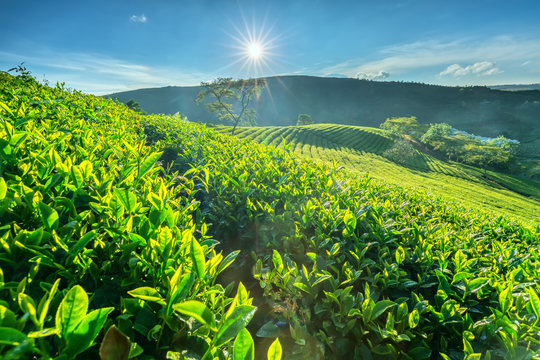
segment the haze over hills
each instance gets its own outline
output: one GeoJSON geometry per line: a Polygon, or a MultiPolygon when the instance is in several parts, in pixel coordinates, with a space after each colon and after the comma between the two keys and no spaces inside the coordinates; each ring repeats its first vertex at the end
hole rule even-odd
{"type": "Polygon", "coordinates": [[[502,85],[490,86],[491,89],[501,90],[514,91],[519,91],[536,90],[540,90],[540,84],[509,84],[505,85],[502,85]]]}
{"type": "MultiPolygon", "coordinates": [[[[302,76],[280,76],[267,78],[268,84],[255,105],[258,124],[262,126],[275,125],[285,126],[295,124],[299,114],[306,113],[311,115],[315,123],[332,123],[376,127],[390,117],[417,116],[419,123],[431,123],[446,122],[459,129],[482,136],[494,137],[501,134],[513,139],[518,139],[523,144],[535,144],[540,136],[540,91],[502,91],[479,86],[469,87],[451,87],[401,82],[382,82],[352,79],[302,76]]],[[[185,87],[170,86],[161,88],[150,88],[110,94],[109,96],[123,102],[134,98],[146,112],[171,114],[178,112],[187,116],[190,121],[214,123],[218,120],[203,106],[197,106],[195,99],[201,88],[197,86],[185,87]]]]}

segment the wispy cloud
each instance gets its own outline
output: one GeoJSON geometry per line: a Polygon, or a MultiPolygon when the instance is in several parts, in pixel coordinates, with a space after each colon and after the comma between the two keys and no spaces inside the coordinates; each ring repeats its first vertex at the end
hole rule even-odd
{"type": "Polygon", "coordinates": [[[9,53],[0,51],[0,65],[7,66],[23,61],[29,70],[39,77],[43,74],[51,83],[60,82],[65,82],[67,86],[99,95],[116,92],[148,87],[155,87],[173,85],[197,85],[209,75],[197,71],[174,68],[163,66],[152,66],[144,64],[140,64],[99,54],[83,53],[64,53],[60,56],[56,53],[21,54],[9,53]]]}
{"type": "Polygon", "coordinates": [[[147,21],[147,17],[143,14],[139,15],[133,15],[130,17],[130,21],[133,22],[146,23],[147,21]]]}
{"type": "Polygon", "coordinates": [[[469,75],[473,74],[481,76],[492,75],[497,74],[501,72],[494,63],[486,61],[478,62],[468,66],[463,67],[458,64],[454,64],[450,65],[443,71],[438,75],[445,76],[449,76],[460,77],[469,75]]]}
{"type": "Polygon", "coordinates": [[[374,54],[370,54],[370,59],[361,58],[351,59],[315,70],[313,72],[328,73],[341,73],[353,78],[358,74],[373,74],[386,73],[391,74],[393,78],[398,78],[417,71],[429,71],[434,79],[444,73],[444,75],[469,76],[502,74],[504,66],[511,67],[517,67],[531,59],[540,58],[540,43],[536,40],[519,38],[508,36],[501,36],[482,41],[474,38],[466,38],[450,41],[430,40],[396,45],[384,48],[374,54]],[[457,64],[472,64],[463,67],[457,64]]]}

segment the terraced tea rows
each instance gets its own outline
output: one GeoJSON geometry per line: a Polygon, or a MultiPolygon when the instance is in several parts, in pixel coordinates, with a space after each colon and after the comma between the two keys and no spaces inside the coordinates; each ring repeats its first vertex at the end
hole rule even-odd
{"type": "MultiPolygon", "coordinates": [[[[16,78],[0,73],[0,358],[5,359],[154,359],[251,360],[255,358],[284,359],[419,359],[540,359],[540,228],[478,210],[472,211],[424,193],[390,185],[322,161],[317,163],[287,151],[224,135],[179,117],[141,116],[112,101],[44,86],[27,77],[16,78]]],[[[349,148],[305,128],[282,133],[291,145],[297,130],[305,132],[307,151],[316,156],[342,156],[349,148]]],[[[269,129],[243,130],[255,138],[277,143],[269,129]]],[[[362,153],[364,165],[373,160],[390,168],[395,165],[372,153],[362,153]]],[[[385,147],[371,140],[372,148],[385,147]]]]}
{"type": "MultiPolygon", "coordinates": [[[[395,163],[384,157],[383,153],[393,145],[394,141],[380,129],[332,124],[316,124],[316,125],[293,127],[274,127],[238,128],[237,137],[277,147],[287,146],[290,151],[323,162],[334,162],[355,172],[368,173],[377,179],[402,186],[416,188],[460,202],[474,208],[482,207],[500,214],[512,214],[529,221],[540,223],[540,183],[489,171],[489,180],[485,179],[483,170],[453,162],[442,161],[417,149],[417,155],[404,166],[395,163]]],[[[225,126],[215,126],[216,130],[223,133],[230,133],[230,128],[225,126]]]]}

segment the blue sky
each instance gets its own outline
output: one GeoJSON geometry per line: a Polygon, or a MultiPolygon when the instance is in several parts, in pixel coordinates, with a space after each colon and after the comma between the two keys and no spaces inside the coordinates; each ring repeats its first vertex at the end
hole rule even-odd
{"type": "Polygon", "coordinates": [[[320,76],[343,76],[392,81],[411,81],[448,85],[480,85],[540,83],[540,0],[489,1],[485,0],[451,1],[326,0],[286,1],[228,0],[159,1],[140,0],[124,1],[56,1],[0,0],[0,70],[6,70],[22,62],[39,80],[46,79],[51,83],[63,80],[67,86],[91,93],[102,94],[139,88],[173,85],[193,85],[219,77],[243,78],[284,74],[298,74],[320,76]],[[256,60],[247,57],[247,43],[258,40],[263,48],[261,58],[256,60]]]}

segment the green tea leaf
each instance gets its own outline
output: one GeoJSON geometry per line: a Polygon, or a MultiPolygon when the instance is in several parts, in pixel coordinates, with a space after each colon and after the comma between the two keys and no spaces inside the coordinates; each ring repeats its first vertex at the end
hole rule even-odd
{"type": "Polygon", "coordinates": [[[143,162],[139,167],[138,178],[140,178],[150,170],[155,163],[160,157],[162,153],[163,152],[157,152],[149,155],[143,162]]]}
{"type": "Polygon", "coordinates": [[[537,320],[537,324],[540,320],[540,299],[538,295],[533,288],[527,288],[527,292],[529,296],[529,300],[534,313],[535,313],[537,320]]]}
{"type": "Polygon", "coordinates": [[[136,206],[137,202],[136,196],[133,193],[127,189],[118,189],[117,187],[114,191],[117,198],[128,212],[131,213],[133,212],[136,206]]]}
{"type": "Polygon", "coordinates": [[[415,347],[408,352],[408,356],[413,359],[423,360],[424,359],[429,359],[431,356],[432,350],[428,348],[424,347],[415,347]]]}
{"type": "Polygon", "coordinates": [[[56,314],[55,324],[61,331],[62,337],[66,338],[70,334],[73,332],[79,323],[85,316],[88,308],[88,297],[84,289],[80,286],[76,285],[67,293],[60,304],[56,314]]]}
{"type": "Polygon", "coordinates": [[[499,294],[499,305],[501,309],[502,312],[504,313],[511,308],[513,301],[513,297],[512,284],[509,284],[508,287],[499,294]]]}
{"type": "Polygon", "coordinates": [[[489,279],[484,277],[480,277],[470,281],[467,286],[468,289],[470,293],[474,293],[478,291],[489,283],[489,279]]]}
{"type": "MultiPolygon", "coordinates": [[[[15,328],[17,325],[17,319],[15,313],[8,308],[2,305],[0,305],[0,326],[5,327],[11,327],[15,328]]],[[[1,273],[1,268],[0,271],[1,273]]]]}
{"type": "Polygon", "coordinates": [[[56,328],[48,328],[38,331],[30,332],[28,335],[29,338],[40,338],[55,335],[59,335],[60,331],[60,329],[56,328]]]}
{"type": "Polygon", "coordinates": [[[467,272],[460,272],[458,273],[457,273],[453,276],[452,283],[453,284],[457,283],[462,280],[473,276],[474,275],[467,272]]]}
{"type": "Polygon", "coordinates": [[[279,327],[275,325],[273,321],[269,321],[260,327],[256,334],[257,337],[270,338],[274,338],[278,335],[280,331],[279,327]]]}
{"type": "Polygon", "coordinates": [[[282,356],[282,348],[278,338],[275,339],[275,340],[270,346],[267,352],[267,359],[270,360],[281,360],[282,356]]]}
{"type": "Polygon", "coordinates": [[[396,250],[395,255],[396,262],[397,264],[401,264],[404,261],[405,257],[405,252],[403,248],[404,247],[399,246],[396,250]]]}
{"type": "Polygon", "coordinates": [[[80,164],[79,167],[80,171],[81,171],[84,178],[84,179],[88,179],[92,173],[93,171],[93,166],[91,162],[87,160],[83,160],[80,164]]]}
{"type": "Polygon", "coordinates": [[[196,271],[199,279],[204,279],[206,271],[205,264],[205,257],[203,249],[195,237],[192,237],[191,242],[191,257],[196,271]]]}
{"type": "Polygon", "coordinates": [[[439,289],[443,290],[447,295],[450,293],[451,289],[450,285],[447,280],[446,277],[441,271],[437,270],[436,269],[435,273],[439,281],[439,289]]]}
{"type": "Polygon", "coordinates": [[[326,280],[331,278],[331,275],[321,275],[319,273],[317,279],[310,285],[313,287],[318,284],[321,283],[326,280]]]}
{"type": "Polygon", "coordinates": [[[15,329],[6,327],[0,327],[0,344],[3,345],[10,345],[14,346],[18,345],[27,339],[26,335],[19,331],[15,329]]]}
{"type": "Polygon", "coordinates": [[[309,286],[308,286],[305,284],[300,282],[296,282],[295,284],[294,282],[294,286],[303,291],[309,294],[311,292],[309,286]]]}
{"type": "Polygon", "coordinates": [[[114,308],[110,307],[108,308],[103,308],[92,311],[82,319],[75,329],[66,337],[67,343],[65,352],[73,357],[81,353],[91,346],[93,342],[103,327],[107,318],[108,314],[114,310],[114,308]]]}
{"type": "Polygon", "coordinates": [[[349,211],[347,211],[344,216],[343,220],[345,225],[349,230],[351,233],[355,229],[357,224],[357,220],[353,213],[349,211]]]}
{"type": "Polygon", "coordinates": [[[129,291],[128,290],[128,294],[136,298],[142,299],[147,301],[154,302],[162,304],[166,304],[165,303],[162,297],[159,293],[158,291],[153,288],[149,287],[139,287],[139,288],[129,291]]]}
{"type": "Polygon", "coordinates": [[[417,309],[414,309],[409,315],[408,324],[409,322],[409,327],[412,329],[416,327],[419,323],[420,318],[419,313],[417,309]]]}
{"type": "Polygon", "coordinates": [[[377,302],[374,307],[372,311],[371,318],[373,320],[375,320],[389,308],[394,306],[397,304],[396,303],[390,300],[382,300],[378,302],[377,302]]]}
{"type": "Polygon", "coordinates": [[[244,328],[238,334],[234,342],[233,349],[233,360],[254,360],[254,342],[248,330],[244,328]]]}
{"type": "Polygon", "coordinates": [[[275,269],[279,272],[277,273],[282,273],[284,267],[282,258],[278,251],[277,252],[274,248],[272,258],[275,269]]]}
{"type": "Polygon", "coordinates": [[[190,300],[177,304],[173,305],[173,309],[177,311],[182,314],[192,317],[198,321],[203,324],[208,325],[215,330],[215,319],[213,314],[211,310],[204,304],[198,301],[194,300],[190,300]]]}
{"type": "Polygon", "coordinates": [[[39,211],[42,222],[48,230],[58,229],[58,224],[59,218],[58,213],[52,208],[46,204],[40,201],[38,207],[39,207],[39,211]]]}
{"type": "Polygon", "coordinates": [[[179,280],[173,276],[173,279],[176,283],[171,284],[171,292],[167,307],[167,314],[170,315],[171,311],[173,305],[179,302],[184,300],[191,290],[196,280],[196,276],[194,272],[190,272],[183,275],[179,280]]]}
{"type": "Polygon", "coordinates": [[[18,302],[20,307],[23,312],[28,313],[33,322],[37,324],[37,317],[36,306],[34,300],[29,296],[23,293],[19,293],[18,296],[18,302]]]}
{"type": "Polygon", "coordinates": [[[2,200],[6,197],[7,191],[7,185],[3,177],[0,177],[0,200],[2,200]]]}
{"type": "Polygon", "coordinates": [[[141,246],[146,246],[147,242],[145,238],[139,235],[134,233],[130,233],[129,236],[132,242],[137,243],[141,246]]]}
{"type": "Polygon", "coordinates": [[[237,256],[239,255],[240,251],[241,250],[237,250],[230,253],[223,259],[219,265],[217,270],[216,275],[221,273],[223,271],[230,265],[234,262],[237,256]]]}
{"type": "Polygon", "coordinates": [[[69,254],[69,258],[74,259],[88,244],[95,236],[97,231],[93,230],[81,237],[71,249],[69,254]]]}
{"type": "Polygon", "coordinates": [[[82,174],[77,165],[73,165],[71,168],[71,177],[73,181],[76,188],[78,189],[82,186],[84,179],[82,174]]]}
{"type": "Polygon", "coordinates": [[[239,305],[233,310],[232,314],[228,317],[222,322],[216,335],[213,342],[219,347],[224,344],[228,341],[236,336],[250,321],[256,311],[256,307],[247,305],[239,305]]]}

